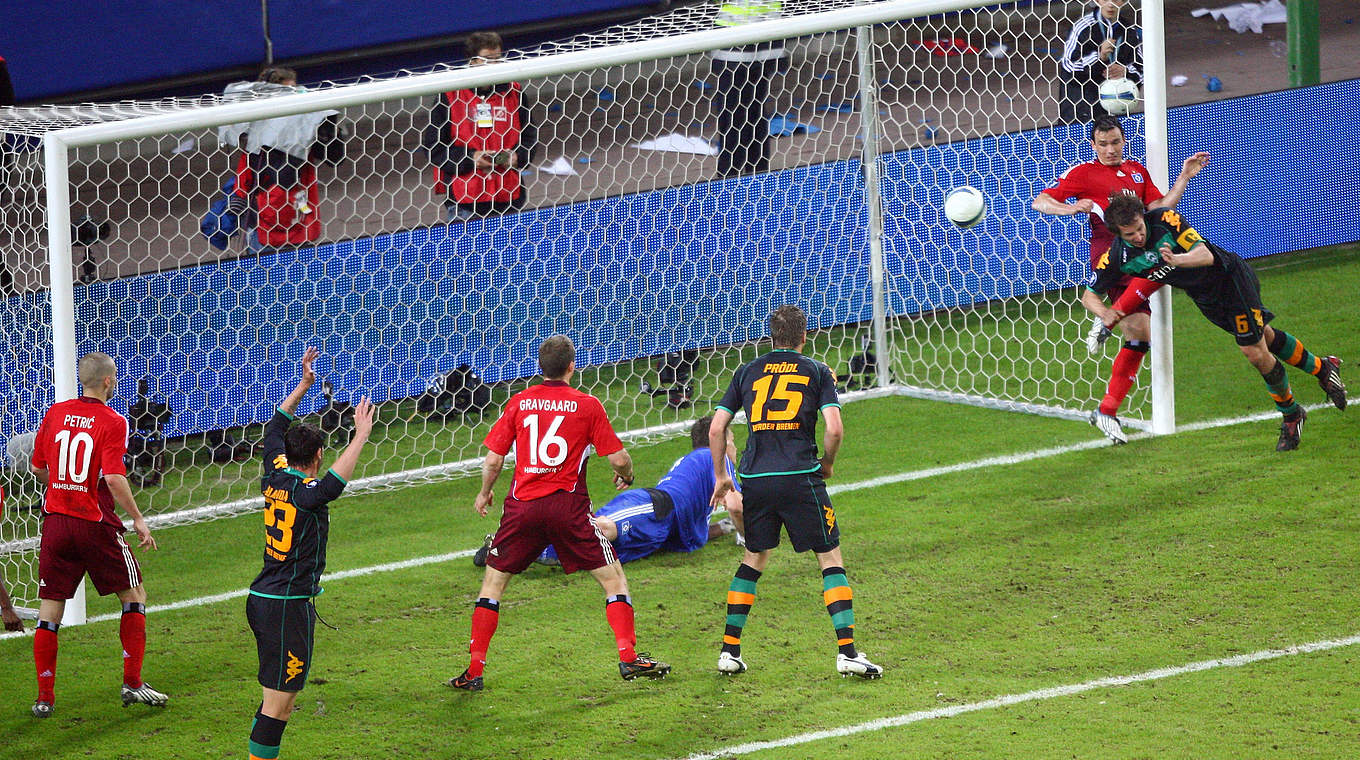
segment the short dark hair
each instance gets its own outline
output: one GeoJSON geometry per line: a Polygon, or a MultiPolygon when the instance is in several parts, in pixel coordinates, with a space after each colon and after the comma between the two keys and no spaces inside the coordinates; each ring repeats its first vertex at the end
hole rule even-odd
{"type": "Polygon", "coordinates": [[[297,78],[297,74],[294,69],[283,67],[271,66],[263,69],[258,76],[258,81],[275,84],[283,84],[289,81],[296,82],[297,78]]]}
{"type": "Polygon", "coordinates": [[[712,414],[698,418],[691,428],[690,432],[692,448],[696,449],[709,447],[709,432],[713,418],[712,414]]]}
{"type": "Polygon", "coordinates": [[[544,377],[552,380],[561,379],[566,373],[568,368],[575,359],[575,351],[573,343],[566,335],[554,335],[543,341],[539,348],[538,355],[538,363],[544,377]]]}
{"type": "Polygon", "coordinates": [[[1095,118],[1090,129],[1089,138],[1094,140],[1096,133],[1114,130],[1118,130],[1123,137],[1125,134],[1124,129],[1120,120],[1116,117],[1108,115],[1104,115],[1095,118]]]}
{"type": "Polygon", "coordinates": [[[799,307],[792,305],[784,305],[775,309],[772,313],[769,320],[770,334],[776,348],[796,348],[805,341],[807,325],[806,315],[799,307]]]}
{"type": "Polygon", "coordinates": [[[323,434],[316,426],[306,423],[296,423],[289,428],[285,434],[285,452],[290,466],[297,468],[309,466],[319,455],[324,444],[325,438],[323,434]]]}
{"type": "Polygon", "coordinates": [[[480,55],[481,51],[492,48],[501,49],[503,45],[500,35],[492,31],[480,31],[469,34],[465,42],[467,54],[469,58],[480,55]]]}
{"type": "Polygon", "coordinates": [[[1146,209],[1142,201],[1136,196],[1120,193],[1112,196],[1104,216],[1107,228],[1118,237],[1121,228],[1131,224],[1145,213],[1146,209]]]}

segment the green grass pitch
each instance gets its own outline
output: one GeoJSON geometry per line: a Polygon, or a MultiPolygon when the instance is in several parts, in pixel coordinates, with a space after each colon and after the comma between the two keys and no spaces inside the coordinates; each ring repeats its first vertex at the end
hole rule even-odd
{"type": "MultiPolygon", "coordinates": [[[[751,672],[731,679],[715,673],[726,589],[740,553],[726,537],[691,555],[660,555],[626,566],[637,613],[639,648],[673,664],[672,676],[660,682],[624,683],[618,678],[600,590],[589,578],[537,566],[511,583],[491,648],[483,694],[461,695],[440,684],[464,668],[470,613],[481,575],[466,558],[330,581],[316,605],[332,629],[318,626],[315,666],[284,739],[282,758],[675,758],[1036,690],[1360,633],[1360,513],[1360,410],[1312,412],[1299,452],[1274,453],[1277,420],[1247,422],[835,494],[861,647],[888,670],[879,682],[842,679],[833,672],[834,643],[814,560],[781,546],[761,581],[742,645],[751,672]]],[[[753,758],[1360,757],[1360,645],[983,710],[754,752],[753,758]]],[[[120,708],[117,625],[107,622],[62,630],[55,717],[40,723],[27,715],[34,688],[30,638],[0,640],[0,756],[8,758],[241,758],[260,693],[242,598],[149,615],[146,678],[172,697],[167,709],[120,708]]],[[[832,484],[842,489],[870,478],[1089,441],[1099,434],[1082,423],[890,397],[846,406],[847,439],[832,484]]],[[[471,549],[496,523],[472,512],[473,477],[405,490],[344,498],[333,507],[329,569],[339,571],[471,549]]],[[[1344,378],[1360,389],[1360,342],[1348,294],[1360,293],[1360,246],[1257,260],[1266,304],[1313,350],[1342,356],[1344,378]]],[[[140,554],[153,606],[246,588],[259,567],[261,525],[251,516],[159,531],[160,552],[140,554]]],[[[1178,419],[1182,424],[1271,411],[1264,385],[1233,344],[1178,294],[1174,300],[1178,419]]],[[[686,447],[677,440],[632,449],[641,483],[653,482],[686,447]]],[[[1314,379],[1290,369],[1296,396],[1312,406],[1325,400],[1314,379]]],[[[597,503],[608,497],[607,468],[597,461],[590,474],[597,503]]],[[[91,601],[92,615],[116,610],[110,597],[91,601]]]]}

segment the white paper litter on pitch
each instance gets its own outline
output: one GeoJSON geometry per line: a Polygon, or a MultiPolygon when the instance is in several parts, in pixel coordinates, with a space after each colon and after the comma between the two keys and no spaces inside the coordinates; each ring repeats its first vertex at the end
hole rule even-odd
{"type": "Polygon", "coordinates": [[[714,156],[718,154],[718,150],[704,138],[673,133],[636,144],[632,147],[643,150],[663,151],[714,156]]]}
{"type": "Polygon", "coordinates": [[[1265,2],[1246,2],[1214,9],[1200,8],[1192,11],[1191,16],[1196,17],[1210,15],[1216,20],[1226,20],[1232,30],[1241,33],[1249,30],[1259,34],[1263,32],[1263,25],[1269,23],[1287,23],[1287,11],[1281,0],[1269,0],[1265,2]]]}
{"type": "Polygon", "coordinates": [[[1184,75],[1175,75],[1171,77],[1170,82],[1172,86],[1178,87],[1186,85],[1188,81],[1188,77],[1184,75]]]}
{"type": "Polygon", "coordinates": [[[564,157],[559,157],[550,164],[545,166],[539,166],[538,171],[546,174],[562,176],[575,176],[579,174],[573,167],[571,163],[564,157]]]}

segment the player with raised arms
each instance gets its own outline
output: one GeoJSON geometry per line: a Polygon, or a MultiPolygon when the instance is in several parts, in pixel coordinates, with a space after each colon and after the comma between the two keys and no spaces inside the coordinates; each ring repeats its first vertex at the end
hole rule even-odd
{"type": "Polygon", "coordinates": [[[830,476],[844,434],[834,376],[826,365],[801,354],[806,342],[806,316],[800,308],[788,305],[775,308],[769,321],[773,350],[738,368],[717,407],[708,437],[715,480],[711,504],[720,504],[735,485],[725,466],[727,431],[737,411],[745,411],[750,430],[738,470],[744,489],[745,552],[728,590],[726,624],[717,669],[727,675],[748,670],[741,651],[741,634],[754,601],[757,583],[785,529],[795,552],[813,551],[822,572],[824,604],[833,624],[838,647],[835,666],[839,674],[878,679],[884,670],[855,648],[852,597],[840,549],[839,524],[824,483],[830,476]],[[819,414],[826,424],[821,457],[817,449],[816,428],[819,414]]]}
{"type": "Polygon", "coordinates": [[[366,396],[355,406],[353,438],[323,477],[318,478],[321,468],[325,436],[316,426],[295,421],[298,405],[316,380],[313,364],[320,354],[317,348],[307,347],[301,360],[301,379],[279,406],[264,428],[262,492],[265,500],[263,567],[249,588],[245,613],[257,643],[258,679],[264,694],[250,731],[249,756],[253,760],[273,760],[278,757],[283,734],[299,693],[304,688],[312,663],[316,614],[312,599],[323,591],[319,581],[325,569],[329,527],[329,503],[340,496],[352,476],[373,427],[374,407],[366,396]]]}
{"type": "Polygon", "coordinates": [[[1105,212],[1106,225],[1119,238],[1091,276],[1081,301],[1107,323],[1118,323],[1126,314],[1105,307],[1101,299],[1127,275],[1136,275],[1157,283],[1184,289],[1207,320],[1233,335],[1246,359],[1260,372],[1283,419],[1276,450],[1296,450],[1307,414],[1305,409],[1296,402],[1280,359],[1316,377],[1324,393],[1339,410],[1347,406],[1346,390],[1339,377],[1340,360],[1333,356],[1319,357],[1309,352],[1297,338],[1268,324],[1275,316],[1261,301],[1259,281],[1251,267],[1237,255],[1207,241],[1174,209],[1148,209],[1134,196],[1119,196],[1112,200],[1105,212]]]}
{"type": "MultiPolygon", "coordinates": [[[[1175,208],[1188,184],[1209,163],[1209,153],[1200,152],[1186,158],[1181,172],[1169,193],[1163,195],[1142,163],[1124,157],[1126,141],[1121,120],[1112,116],[1100,116],[1093,121],[1089,135],[1095,159],[1072,166],[1061,175],[1053,186],[1040,192],[1033,200],[1031,208],[1045,214],[1065,217],[1087,212],[1090,226],[1090,266],[1093,272],[1107,254],[1114,238],[1103,222],[1103,211],[1114,195],[1135,196],[1151,208],[1175,208]]],[[[1113,301],[1129,291],[1129,316],[1119,326],[1126,340],[1113,362],[1106,392],[1097,409],[1091,411],[1088,421],[1115,443],[1124,443],[1128,440],[1116,415],[1134,382],[1150,346],[1150,310],[1145,301],[1159,286],[1144,279],[1127,277],[1112,286],[1108,294],[1113,301]]],[[[1097,315],[1087,341],[1088,349],[1094,354],[1109,332],[1097,315]]]]}
{"type": "Polygon", "coordinates": [[[617,644],[619,674],[626,680],[664,677],[671,667],[636,651],[633,608],[624,572],[611,544],[592,520],[585,474],[592,446],[596,454],[608,458],[619,491],[633,484],[633,462],[615,433],[600,400],[569,385],[576,368],[574,346],[567,336],[557,335],[545,339],[538,350],[538,363],[545,381],[513,395],[484,441],[488,450],[482,466],[482,485],[473,505],[479,515],[486,516],[494,498],[492,489],[513,446],[516,455],[515,470],[499,524],[488,551],[484,579],[472,613],[469,667],[447,683],[457,689],[474,692],[483,690],[485,662],[490,641],[498,625],[500,603],[510,578],[526,569],[550,543],[556,548],[564,571],[587,570],[605,591],[605,614],[617,644]]]}
{"type": "Polygon", "coordinates": [[[116,502],[132,519],[141,549],[158,547],[136,503],[126,476],[128,421],[106,404],[117,385],[116,363],[109,355],[93,351],[80,359],[77,370],[82,396],[54,404],[46,413],[36,435],[31,460],[32,472],[46,485],[39,559],[39,614],[33,647],[39,693],[31,714],[44,719],[53,713],[59,628],[66,607],[87,572],[99,595],[116,594],[122,605],[119,632],[123,657],[122,703],[163,707],[169,697],[148,685],[141,677],[146,643],[146,596],[137,559],[122,536],[126,529],[113,510],[116,502]]]}

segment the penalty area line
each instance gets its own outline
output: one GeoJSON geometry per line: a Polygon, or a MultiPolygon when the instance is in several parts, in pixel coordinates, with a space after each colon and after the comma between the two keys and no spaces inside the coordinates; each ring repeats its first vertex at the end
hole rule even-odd
{"type": "Polygon", "coordinates": [[[782,739],[746,743],[686,756],[683,760],[714,760],[881,730],[942,718],[949,718],[969,713],[1079,694],[1099,689],[1118,687],[1222,668],[1235,667],[1291,656],[1326,651],[1360,644],[1360,634],[1342,638],[1315,642],[1279,649],[1264,650],[1230,657],[1188,663],[1183,665],[1156,669],[1129,675],[1106,677],[1075,684],[1044,688],[1018,694],[1005,695],[977,702],[909,713],[836,728],[800,734],[782,739]]]}

